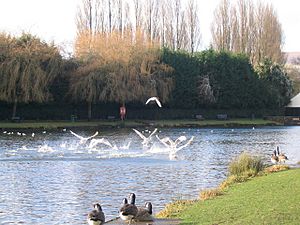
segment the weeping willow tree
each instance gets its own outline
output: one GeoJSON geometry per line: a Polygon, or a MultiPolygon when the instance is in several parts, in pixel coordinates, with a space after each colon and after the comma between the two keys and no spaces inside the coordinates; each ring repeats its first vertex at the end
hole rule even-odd
{"type": "Polygon", "coordinates": [[[41,41],[37,38],[29,34],[23,34],[21,37],[17,38],[12,37],[2,34],[1,38],[1,50],[3,47],[6,51],[1,55],[0,68],[0,100],[11,103],[13,103],[13,108],[12,117],[16,116],[17,103],[39,102],[40,103],[48,101],[51,96],[49,91],[49,87],[51,83],[61,70],[61,66],[62,60],[58,50],[54,45],[49,45],[41,41]]]}
{"type": "Polygon", "coordinates": [[[132,34],[124,32],[122,36],[117,32],[113,32],[108,36],[104,34],[95,34],[92,39],[88,31],[85,36],[82,32],[77,38],[75,49],[76,56],[84,62],[78,69],[70,81],[70,93],[74,101],[86,101],[88,104],[88,119],[91,119],[91,108],[93,103],[102,102],[116,102],[125,105],[126,102],[145,102],[148,97],[153,95],[158,96],[162,102],[167,101],[172,88],[173,83],[169,75],[172,71],[172,68],[161,62],[160,57],[161,54],[159,48],[153,42],[149,43],[144,37],[137,32],[134,43],[132,40],[132,34]]]}

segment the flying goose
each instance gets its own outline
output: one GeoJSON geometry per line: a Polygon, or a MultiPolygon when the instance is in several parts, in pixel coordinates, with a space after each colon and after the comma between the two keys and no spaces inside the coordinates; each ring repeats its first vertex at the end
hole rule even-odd
{"type": "Polygon", "coordinates": [[[140,137],[143,141],[142,140],[142,144],[144,147],[148,147],[151,139],[153,135],[157,132],[157,128],[154,128],[156,129],[152,132],[150,134],[148,137],[144,136],[141,132],[135,129],[133,129],[134,132],[140,136],[140,137]]]}
{"type": "Polygon", "coordinates": [[[136,221],[153,221],[154,217],[153,219],[152,212],[152,206],[151,202],[146,202],[145,207],[146,208],[138,208],[138,212],[135,218],[136,221]]]}
{"type": "Polygon", "coordinates": [[[79,145],[80,144],[85,144],[88,140],[93,138],[98,135],[98,131],[94,132],[96,133],[89,137],[83,137],[77,134],[70,130],[70,133],[74,135],[75,136],[80,139],[79,145]]]}
{"type": "Polygon", "coordinates": [[[105,216],[103,212],[100,204],[99,203],[92,205],[94,206],[94,210],[92,210],[89,214],[88,212],[87,220],[88,224],[91,225],[99,225],[104,224],[105,220],[105,216]]]}
{"type": "Polygon", "coordinates": [[[157,97],[150,97],[146,102],[145,104],[147,105],[150,101],[155,101],[158,106],[161,107],[162,107],[161,103],[157,97]]]}
{"type": "Polygon", "coordinates": [[[125,221],[129,221],[129,224],[131,224],[131,222],[135,217],[137,214],[138,210],[135,204],[135,194],[133,193],[131,193],[129,197],[130,202],[128,205],[127,200],[128,199],[123,199],[123,205],[119,211],[119,215],[121,219],[125,221]]]}

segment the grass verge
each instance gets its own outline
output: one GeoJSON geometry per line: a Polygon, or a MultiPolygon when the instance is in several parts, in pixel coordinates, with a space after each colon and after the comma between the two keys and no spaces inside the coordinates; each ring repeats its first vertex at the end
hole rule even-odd
{"type": "MultiPolygon", "coordinates": [[[[225,190],[225,194],[215,197],[211,200],[202,201],[200,200],[187,204],[175,213],[169,213],[170,217],[182,218],[182,224],[211,224],[285,224],[299,224],[300,218],[300,169],[295,169],[283,171],[276,173],[273,172],[282,170],[284,166],[276,166],[272,169],[266,169],[263,175],[248,179],[248,182],[240,183],[232,182],[225,187],[231,186],[225,190]]],[[[233,179],[234,174],[227,179],[233,179]]],[[[169,206],[168,212],[173,212],[169,206]]],[[[160,215],[164,215],[162,212],[160,215]]]]}

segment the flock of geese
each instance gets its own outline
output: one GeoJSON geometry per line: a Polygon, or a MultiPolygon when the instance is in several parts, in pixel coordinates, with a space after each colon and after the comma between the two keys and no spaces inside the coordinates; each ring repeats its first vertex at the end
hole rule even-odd
{"type": "MultiPolygon", "coordinates": [[[[136,206],[135,203],[135,199],[136,197],[134,193],[130,193],[129,198],[129,204],[127,198],[124,198],[122,207],[119,210],[119,218],[131,224],[131,222],[144,221],[153,221],[154,219],[152,215],[152,206],[151,202],[146,202],[145,207],[141,208],[136,206]]],[[[99,225],[104,224],[105,220],[105,216],[100,204],[96,203],[95,205],[94,203],[94,208],[87,216],[87,221],[89,225],[99,225]]]]}

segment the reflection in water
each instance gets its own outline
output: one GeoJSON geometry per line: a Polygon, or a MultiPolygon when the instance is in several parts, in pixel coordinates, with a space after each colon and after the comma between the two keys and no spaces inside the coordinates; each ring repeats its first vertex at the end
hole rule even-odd
{"type": "MultiPolygon", "coordinates": [[[[195,136],[193,143],[188,147],[178,152],[180,160],[171,162],[168,158],[168,151],[157,141],[151,149],[144,149],[139,137],[133,132],[125,129],[100,131],[97,138],[105,138],[117,146],[124,146],[130,141],[130,149],[113,149],[100,145],[91,149],[84,145],[78,146],[78,139],[68,132],[50,132],[32,131],[26,135],[8,134],[11,130],[0,134],[0,224],[86,224],[86,215],[91,209],[93,203],[100,202],[108,219],[116,216],[123,199],[131,192],[135,192],[137,196],[137,203],[140,207],[147,201],[152,201],[154,208],[154,213],[162,209],[164,205],[174,199],[187,198],[197,198],[200,190],[216,186],[225,178],[228,164],[236,155],[245,150],[263,157],[268,161],[272,152],[278,144],[290,159],[287,163],[295,163],[300,160],[300,153],[298,152],[300,127],[282,127],[280,128],[239,129],[160,129],[161,136],[178,137],[183,134],[188,137],[195,136]],[[34,132],[35,136],[29,135],[34,132]]],[[[89,136],[96,131],[76,131],[83,136],[89,136]]]]}

